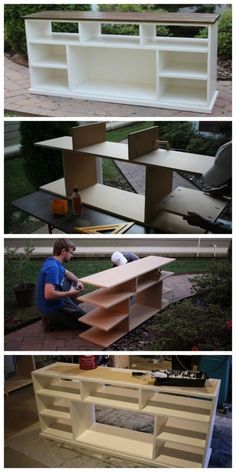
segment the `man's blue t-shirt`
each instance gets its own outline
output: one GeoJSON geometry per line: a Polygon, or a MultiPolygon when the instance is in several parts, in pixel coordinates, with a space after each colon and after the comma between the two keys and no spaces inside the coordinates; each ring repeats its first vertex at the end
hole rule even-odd
{"type": "Polygon", "coordinates": [[[42,266],[39,273],[38,280],[38,296],[37,305],[39,309],[42,313],[46,315],[54,312],[58,309],[62,307],[63,303],[63,299],[55,300],[46,300],[44,294],[44,288],[46,283],[50,283],[54,285],[56,290],[61,291],[63,290],[63,284],[65,272],[65,269],[61,263],[53,257],[48,257],[45,261],[42,266]]]}

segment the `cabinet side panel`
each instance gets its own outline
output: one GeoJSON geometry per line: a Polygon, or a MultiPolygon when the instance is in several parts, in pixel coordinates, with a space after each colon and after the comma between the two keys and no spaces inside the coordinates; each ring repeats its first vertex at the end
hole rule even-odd
{"type": "Polygon", "coordinates": [[[136,302],[143,305],[148,306],[155,307],[159,309],[161,308],[162,304],[162,282],[160,283],[155,284],[157,285],[152,286],[141,292],[136,295],[136,302]]]}
{"type": "Polygon", "coordinates": [[[71,402],[70,407],[71,416],[72,422],[72,428],[74,440],[78,440],[80,435],[82,434],[92,426],[95,422],[95,407],[93,404],[87,405],[83,403],[75,402],[71,402]]]}
{"type": "Polygon", "coordinates": [[[218,31],[218,27],[217,22],[216,24],[208,27],[208,79],[207,96],[208,102],[211,100],[212,96],[216,90],[217,88],[217,50],[218,46],[217,43],[218,31]]]}

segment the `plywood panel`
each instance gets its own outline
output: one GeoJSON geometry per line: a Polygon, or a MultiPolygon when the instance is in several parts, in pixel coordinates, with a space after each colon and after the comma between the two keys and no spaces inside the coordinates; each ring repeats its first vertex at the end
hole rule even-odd
{"type": "MultiPolygon", "coordinates": [[[[70,136],[65,136],[61,137],[55,138],[52,139],[34,143],[35,146],[37,146],[45,148],[59,150],[64,151],[71,151],[73,150],[72,141],[72,137],[70,136]]],[[[52,157],[53,159],[53,155],[52,153],[52,157]]]]}
{"type": "Polygon", "coordinates": [[[69,151],[63,151],[63,162],[66,193],[67,197],[71,197],[75,185],[78,185],[79,192],[80,191],[92,185],[96,184],[97,180],[97,175],[96,158],[92,157],[88,159],[87,156],[77,152],[69,151]]]}
{"type": "Polygon", "coordinates": [[[45,11],[31,14],[24,16],[25,19],[65,20],[92,21],[97,21],[108,22],[112,21],[117,22],[117,21],[126,22],[157,23],[165,23],[170,24],[174,23],[203,24],[214,24],[220,16],[218,14],[204,13],[163,13],[141,12],[103,12],[59,11],[45,11]]]}
{"type": "Polygon", "coordinates": [[[172,191],[173,172],[171,169],[159,167],[146,167],[146,179],[145,186],[146,190],[145,193],[146,197],[145,202],[145,222],[148,222],[159,213],[159,202],[167,195],[172,191]]]}
{"type": "Polygon", "coordinates": [[[74,150],[83,148],[83,147],[91,145],[102,142],[106,140],[106,122],[100,123],[95,123],[84,125],[77,126],[72,128],[72,141],[74,150]]]}
{"type": "Polygon", "coordinates": [[[169,168],[175,170],[186,171],[195,174],[199,174],[201,175],[205,172],[214,164],[215,158],[211,156],[206,156],[195,154],[182,152],[171,150],[158,149],[158,150],[148,154],[142,156],[137,158],[134,162],[139,164],[157,166],[169,168]]]}
{"type": "Polygon", "coordinates": [[[177,187],[174,191],[162,200],[159,205],[160,209],[171,212],[181,216],[186,216],[190,210],[190,212],[194,212],[199,214],[203,217],[211,221],[215,221],[223,211],[228,202],[217,199],[205,194],[201,191],[189,189],[182,187],[177,187]]]}
{"type": "Polygon", "coordinates": [[[115,188],[106,186],[101,184],[97,184],[81,191],[80,193],[82,201],[84,204],[90,207],[99,209],[105,212],[120,216],[129,220],[130,221],[135,221],[140,223],[144,223],[144,209],[145,197],[141,195],[135,193],[129,192],[115,188]]]}
{"type": "Polygon", "coordinates": [[[159,137],[159,129],[156,125],[156,127],[149,128],[144,130],[137,131],[129,134],[128,137],[128,146],[129,160],[132,160],[138,157],[153,151],[155,148],[156,142],[159,137]]]}
{"type": "Polygon", "coordinates": [[[186,234],[202,234],[206,231],[198,227],[189,225],[186,221],[184,221],[182,216],[170,213],[166,211],[160,211],[157,216],[151,219],[148,223],[149,226],[158,230],[162,233],[186,234]]]}
{"type": "Polygon", "coordinates": [[[115,309],[111,310],[105,310],[101,308],[97,308],[88,313],[80,318],[80,322],[99,328],[105,331],[108,331],[113,328],[123,320],[127,318],[128,316],[128,306],[126,309],[126,313],[122,313],[119,311],[115,309]]]}
{"type": "Polygon", "coordinates": [[[119,339],[123,336],[128,333],[128,324],[125,319],[124,321],[108,332],[103,331],[95,327],[91,328],[85,332],[80,334],[79,337],[95,344],[99,346],[106,347],[110,346],[113,343],[119,339]]]}
{"type": "Polygon", "coordinates": [[[132,262],[126,265],[120,266],[113,268],[83,278],[80,280],[84,283],[88,283],[100,287],[114,287],[124,282],[135,278],[141,275],[151,271],[159,268],[175,260],[170,258],[155,256],[147,256],[147,257],[132,262]]]}
{"type": "Polygon", "coordinates": [[[118,143],[106,141],[101,143],[100,143],[83,147],[81,150],[84,153],[88,155],[95,155],[99,157],[115,159],[124,161],[128,161],[129,160],[128,153],[128,145],[123,143],[118,143]]]}

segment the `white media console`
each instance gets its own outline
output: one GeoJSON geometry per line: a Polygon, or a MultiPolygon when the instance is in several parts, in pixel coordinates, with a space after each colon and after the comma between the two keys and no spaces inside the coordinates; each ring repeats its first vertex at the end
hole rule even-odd
{"type": "Polygon", "coordinates": [[[208,113],[212,111],[217,95],[217,81],[216,77],[217,61],[217,14],[178,13],[116,12],[97,12],[46,11],[26,16],[25,20],[31,85],[30,93],[131,104],[208,113]],[[180,27],[204,27],[208,29],[208,38],[162,36],[157,36],[157,27],[162,25],[180,27]],[[103,24],[130,24],[137,25],[139,34],[135,36],[111,34],[103,34],[103,24]],[[75,24],[77,33],[63,33],[53,32],[54,24],[63,22],[75,24]]]}

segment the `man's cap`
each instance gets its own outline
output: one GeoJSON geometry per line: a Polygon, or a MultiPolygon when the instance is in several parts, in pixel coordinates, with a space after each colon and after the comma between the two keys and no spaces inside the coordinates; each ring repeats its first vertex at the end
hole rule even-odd
{"type": "Polygon", "coordinates": [[[111,260],[114,265],[118,266],[122,265],[127,264],[128,261],[127,260],[123,255],[121,252],[116,251],[116,252],[113,253],[111,257],[111,260]]]}
{"type": "Polygon", "coordinates": [[[214,164],[202,175],[204,179],[208,185],[218,186],[223,184],[227,182],[228,180],[232,178],[232,141],[230,141],[221,146],[218,150],[216,155],[214,164]]]}

